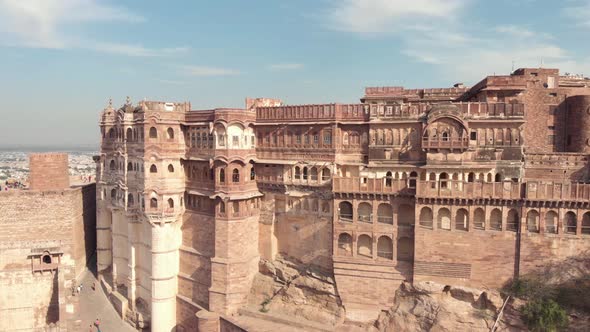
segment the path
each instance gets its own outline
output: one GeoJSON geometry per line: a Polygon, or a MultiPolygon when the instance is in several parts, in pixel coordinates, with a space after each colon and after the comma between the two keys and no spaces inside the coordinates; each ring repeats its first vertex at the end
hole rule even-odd
{"type": "Polygon", "coordinates": [[[98,318],[101,322],[100,326],[102,332],[136,332],[138,331],[120,318],[101,288],[99,282],[94,276],[92,272],[87,270],[83,274],[82,280],[83,288],[79,298],[80,304],[79,318],[81,321],[81,331],[87,332],[90,325],[98,318]],[[94,281],[97,290],[93,291],[91,287],[94,281]]]}

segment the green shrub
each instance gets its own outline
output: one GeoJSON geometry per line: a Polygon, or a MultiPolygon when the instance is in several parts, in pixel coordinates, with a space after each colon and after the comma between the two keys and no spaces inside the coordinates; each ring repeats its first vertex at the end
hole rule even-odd
{"type": "Polygon", "coordinates": [[[548,300],[536,300],[528,302],[522,309],[522,316],[531,331],[540,331],[547,332],[560,330],[566,327],[568,320],[566,312],[559,304],[549,298],[548,300]]]}
{"type": "Polygon", "coordinates": [[[503,289],[504,292],[513,297],[530,300],[549,299],[555,297],[556,290],[553,288],[548,286],[539,280],[531,278],[519,278],[508,283],[503,289]]]}

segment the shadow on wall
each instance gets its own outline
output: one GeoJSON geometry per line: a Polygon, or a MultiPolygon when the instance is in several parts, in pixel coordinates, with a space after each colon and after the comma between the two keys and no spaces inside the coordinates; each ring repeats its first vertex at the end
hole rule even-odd
{"type": "Polygon", "coordinates": [[[82,189],[82,201],[83,205],[82,207],[84,231],[84,241],[86,262],[85,263],[87,268],[97,277],[96,272],[96,267],[92,258],[96,251],[97,242],[96,227],[96,187],[95,183],[87,186],[82,189]]]}
{"type": "Polygon", "coordinates": [[[46,321],[46,325],[52,324],[56,324],[59,320],[59,288],[58,273],[60,273],[59,269],[53,273],[52,288],[51,297],[47,308],[46,321]]]}

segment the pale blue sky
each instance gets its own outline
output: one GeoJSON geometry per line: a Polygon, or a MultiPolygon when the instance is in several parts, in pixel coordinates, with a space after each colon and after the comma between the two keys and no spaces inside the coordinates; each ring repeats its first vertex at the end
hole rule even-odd
{"type": "Polygon", "coordinates": [[[144,99],[192,102],[193,109],[217,107],[242,107],[245,97],[277,97],[288,103],[358,102],[366,85],[402,85],[408,87],[448,87],[457,82],[472,84],[490,73],[509,74],[513,60],[517,67],[532,66],[559,67],[564,72],[590,74],[590,0],[495,0],[263,0],[169,1],[147,0],[115,1],[109,0],[0,0],[0,145],[33,144],[87,145],[98,143],[98,115],[111,96],[117,106],[129,95],[133,101],[144,99]]]}

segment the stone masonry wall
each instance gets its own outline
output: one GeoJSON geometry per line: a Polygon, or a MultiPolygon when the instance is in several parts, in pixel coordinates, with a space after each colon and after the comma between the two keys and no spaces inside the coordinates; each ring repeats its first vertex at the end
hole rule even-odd
{"type": "MultiPolygon", "coordinates": [[[[0,331],[9,331],[20,325],[24,330],[44,327],[48,324],[57,322],[60,318],[60,303],[67,305],[66,291],[71,286],[71,282],[84,268],[95,247],[94,232],[95,223],[94,185],[58,191],[46,192],[30,190],[17,190],[0,193],[0,226],[3,230],[0,234],[0,290],[0,331]],[[47,251],[52,255],[52,265],[39,272],[40,256],[32,259],[30,254],[47,251]]],[[[64,325],[68,322],[59,322],[64,325]]]]}
{"type": "Polygon", "coordinates": [[[29,180],[31,189],[38,190],[57,190],[69,188],[69,182],[68,155],[65,153],[39,153],[37,154],[30,154],[29,158],[30,168],[30,176],[29,180]]]}

